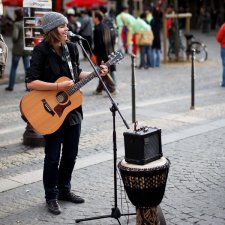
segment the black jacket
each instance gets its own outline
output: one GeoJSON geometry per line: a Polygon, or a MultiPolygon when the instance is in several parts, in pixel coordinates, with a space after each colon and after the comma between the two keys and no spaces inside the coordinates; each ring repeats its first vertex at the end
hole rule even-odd
{"type": "Polygon", "coordinates": [[[113,48],[110,31],[108,27],[105,24],[101,23],[97,25],[96,24],[94,31],[94,48],[93,52],[96,56],[98,65],[100,65],[102,60],[105,62],[109,61],[108,60],[108,55],[109,55],[113,52],[113,48]]]}
{"type": "Polygon", "coordinates": [[[152,48],[161,49],[161,36],[160,38],[161,26],[162,26],[161,21],[159,18],[153,18],[150,23],[150,24],[154,37],[152,45],[152,48]]]}
{"type": "MultiPolygon", "coordinates": [[[[30,67],[26,77],[26,82],[30,82],[34,80],[40,80],[48,82],[55,82],[58,78],[62,76],[66,76],[70,78],[72,78],[66,59],[66,57],[62,57],[58,56],[47,42],[43,41],[38,45],[36,47],[35,45],[32,55],[30,67]]],[[[77,48],[75,44],[71,43],[67,43],[67,44],[70,54],[72,64],[75,77],[78,78],[79,74],[80,74],[81,70],[79,66],[79,53],[77,48]]]]}
{"type": "MultiPolygon", "coordinates": [[[[65,56],[65,52],[63,51],[64,56],[60,57],[53,49],[48,42],[42,41],[39,45],[35,46],[33,51],[29,70],[26,76],[26,82],[28,83],[35,80],[39,80],[47,82],[55,82],[59,78],[63,76],[70,77],[68,78],[72,79],[71,73],[65,56]]],[[[68,48],[70,53],[71,60],[75,78],[77,82],[80,73],[82,71],[79,66],[79,53],[77,48],[74,43],[67,43],[68,48]]],[[[69,120],[71,125],[78,123],[80,123],[83,117],[82,108],[81,106],[73,110],[69,114],[69,120]]]]}

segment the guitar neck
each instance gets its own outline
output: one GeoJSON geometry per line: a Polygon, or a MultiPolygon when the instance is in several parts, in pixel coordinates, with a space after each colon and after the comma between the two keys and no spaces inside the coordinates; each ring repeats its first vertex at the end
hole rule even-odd
{"type": "MultiPolygon", "coordinates": [[[[90,74],[85,78],[74,84],[74,86],[70,88],[66,91],[69,96],[76,92],[77,91],[90,81],[94,78],[98,76],[97,75],[95,72],[93,72],[90,74]]],[[[108,62],[104,64],[107,66],[108,67],[111,65],[108,62]]],[[[97,68],[97,71],[100,72],[100,68],[97,68]]]]}

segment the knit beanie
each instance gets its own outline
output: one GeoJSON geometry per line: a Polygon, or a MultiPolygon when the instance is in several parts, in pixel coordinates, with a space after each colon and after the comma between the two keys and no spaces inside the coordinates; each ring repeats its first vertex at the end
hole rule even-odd
{"type": "Polygon", "coordinates": [[[60,13],[54,12],[49,12],[45,14],[42,19],[42,27],[43,31],[45,34],[57,27],[64,24],[68,24],[68,21],[66,17],[60,13]]]}

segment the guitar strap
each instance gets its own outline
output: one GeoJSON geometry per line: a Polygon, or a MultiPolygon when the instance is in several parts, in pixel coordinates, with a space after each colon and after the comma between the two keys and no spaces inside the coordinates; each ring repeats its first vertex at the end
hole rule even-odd
{"type": "Polygon", "coordinates": [[[64,44],[63,46],[66,54],[65,54],[68,64],[72,77],[74,84],[75,82],[75,78],[72,65],[71,60],[70,54],[69,51],[67,44],[64,44]]]}

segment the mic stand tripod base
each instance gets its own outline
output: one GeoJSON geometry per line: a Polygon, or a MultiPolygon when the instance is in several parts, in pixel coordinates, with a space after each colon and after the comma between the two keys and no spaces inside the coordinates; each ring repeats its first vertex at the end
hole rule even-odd
{"type": "Polygon", "coordinates": [[[110,217],[118,220],[121,216],[136,215],[136,213],[126,214],[121,214],[120,210],[118,209],[120,208],[115,207],[117,208],[112,208],[112,212],[111,215],[106,215],[94,217],[87,218],[81,219],[76,219],[75,222],[78,223],[84,221],[96,220],[97,219],[110,218],[110,217]]]}

